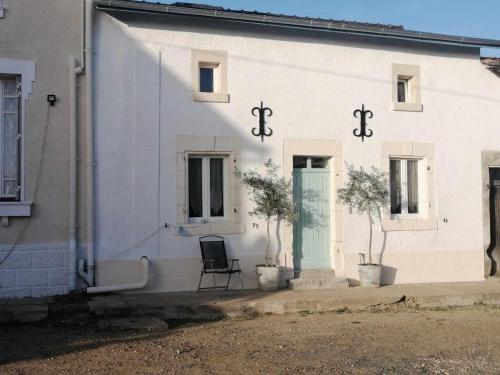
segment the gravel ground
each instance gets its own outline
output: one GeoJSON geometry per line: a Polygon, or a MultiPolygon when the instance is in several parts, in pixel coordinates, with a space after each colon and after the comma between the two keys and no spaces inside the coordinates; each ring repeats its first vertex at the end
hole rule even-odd
{"type": "Polygon", "coordinates": [[[491,374],[500,374],[500,336],[497,331],[500,326],[500,309],[479,307],[472,309],[429,311],[397,309],[372,312],[350,313],[300,314],[280,316],[269,316],[247,320],[232,320],[184,325],[159,331],[99,330],[92,324],[79,327],[56,324],[40,326],[20,326],[0,327],[0,374],[266,374],[491,374]]]}

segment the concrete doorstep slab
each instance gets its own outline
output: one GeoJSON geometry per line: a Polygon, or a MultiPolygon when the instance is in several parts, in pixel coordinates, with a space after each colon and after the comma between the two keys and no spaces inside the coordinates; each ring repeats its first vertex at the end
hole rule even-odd
{"type": "Polygon", "coordinates": [[[379,288],[341,288],[329,290],[282,290],[275,292],[264,292],[256,290],[246,290],[170,293],[128,294],[115,294],[87,296],[76,304],[78,311],[73,311],[71,300],[58,299],[57,303],[48,299],[42,300],[38,299],[0,300],[0,323],[27,322],[35,322],[50,318],[51,313],[60,315],[67,305],[67,314],[73,316],[78,313],[97,318],[101,327],[117,327],[128,324],[146,328],[150,323],[139,321],[136,317],[154,317],[163,321],[186,320],[199,321],[240,317],[247,318],[265,314],[310,313],[322,312],[363,311],[396,307],[417,308],[435,308],[464,307],[477,305],[500,306],[500,279],[489,279],[483,282],[461,283],[412,284],[386,286],[379,288]],[[133,321],[119,320],[113,318],[133,318],[133,321]]]}
{"type": "Polygon", "coordinates": [[[42,321],[48,318],[49,311],[48,306],[48,299],[36,299],[24,298],[26,299],[12,300],[6,300],[0,301],[0,323],[30,323],[42,321]]]}
{"type": "Polygon", "coordinates": [[[418,284],[396,285],[377,288],[356,288],[328,290],[304,290],[300,291],[284,290],[273,292],[263,292],[255,290],[245,291],[194,292],[178,293],[131,294],[105,296],[95,296],[89,303],[90,310],[98,316],[154,315],[166,320],[204,320],[241,317],[251,317],[266,314],[281,314],[305,312],[309,313],[335,311],[360,311],[395,306],[403,306],[413,308],[440,308],[482,305],[500,306],[500,282],[493,280],[482,282],[468,283],[418,284]]]}

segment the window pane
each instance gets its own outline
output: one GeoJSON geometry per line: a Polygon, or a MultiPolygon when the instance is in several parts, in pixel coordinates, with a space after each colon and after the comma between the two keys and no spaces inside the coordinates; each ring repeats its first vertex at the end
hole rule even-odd
{"type": "Polygon", "coordinates": [[[391,209],[391,214],[401,214],[402,205],[401,198],[401,160],[390,160],[390,187],[391,209]]]}
{"type": "Polygon", "coordinates": [[[224,217],[224,206],[223,183],[223,158],[211,158],[210,161],[210,217],[224,217]]]}
{"type": "Polygon", "coordinates": [[[307,157],[303,156],[294,156],[293,159],[293,168],[307,168],[307,157]]]}
{"type": "Polygon", "coordinates": [[[407,170],[408,192],[408,213],[413,214],[418,213],[418,164],[418,160],[407,160],[407,170]]]}
{"type": "Polygon", "coordinates": [[[4,83],[4,95],[9,96],[16,96],[17,94],[17,84],[15,80],[5,80],[4,83]]]}
{"type": "Polygon", "coordinates": [[[325,168],[327,167],[328,159],[323,157],[312,157],[311,160],[311,167],[314,168],[325,168]]]}
{"type": "Polygon", "coordinates": [[[407,81],[401,80],[399,81],[398,82],[398,102],[406,102],[407,86],[407,81]]]}
{"type": "Polygon", "coordinates": [[[18,98],[13,98],[5,97],[4,100],[4,111],[9,112],[17,112],[18,104],[18,98]]]}
{"type": "Polygon", "coordinates": [[[200,67],[200,92],[214,92],[214,70],[213,68],[205,67],[200,67]]]}
{"type": "Polygon", "coordinates": [[[202,217],[203,215],[202,185],[202,158],[189,158],[188,165],[188,170],[189,208],[189,217],[202,217]]]}
{"type": "Polygon", "coordinates": [[[3,192],[4,197],[8,197],[9,199],[12,197],[16,197],[17,193],[17,182],[15,181],[7,180],[9,181],[4,181],[4,185],[3,192]]]}
{"type": "Polygon", "coordinates": [[[17,160],[18,154],[17,150],[18,146],[17,135],[18,131],[17,114],[4,114],[3,144],[3,174],[4,178],[13,179],[17,179],[17,160]]]}

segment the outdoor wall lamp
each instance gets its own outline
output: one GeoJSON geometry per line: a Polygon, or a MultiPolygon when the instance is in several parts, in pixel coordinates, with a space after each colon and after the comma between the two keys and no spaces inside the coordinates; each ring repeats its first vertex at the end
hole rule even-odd
{"type": "Polygon", "coordinates": [[[364,104],[363,104],[361,109],[362,110],[358,109],[353,112],[353,116],[357,119],[359,114],[360,122],[360,127],[359,129],[355,128],[353,131],[354,136],[359,137],[361,137],[363,143],[365,137],[369,138],[373,135],[373,131],[369,129],[367,129],[367,124],[366,119],[369,118],[373,118],[373,113],[369,110],[365,110],[364,104]]]}
{"type": "Polygon", "coordinates": [[[55,104],[57,100],[56,95],[52,94],[48,94],[50,95],[47,95],[47,100],[50,105],[51,106],[55,106],[55,104]]]}
{"type": "Polygon", "coordinates": [[[266,118],[265,120],[266,114],[269,118],[273,115],[273,111],[269,108],[264,106],[262,100],[260,107],[256,107],[252,108],[251,113],[255,116],[259,116],[259,129],[255,128],[252,129],[252,135],[261,137],[261,142],[263,142],[265,136],[267,137],[272,136],[273,132],[271,128],[267,127],[267,132],[266,129],[266,118]]]}

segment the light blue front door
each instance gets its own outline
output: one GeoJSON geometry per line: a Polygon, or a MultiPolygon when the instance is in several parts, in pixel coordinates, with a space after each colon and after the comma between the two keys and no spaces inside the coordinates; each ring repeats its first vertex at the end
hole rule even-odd
{"type": "Polygon", "coordinates": [[[294,225],[293,247],[294,255],[294,269],[324,269],[331,268],[330,253],[330,181],[329,162],[328,158],[297,156],[294,159],[293,182],[293,196],[298,215],[297,220],[294,225]]]}

